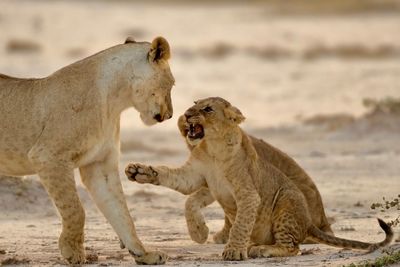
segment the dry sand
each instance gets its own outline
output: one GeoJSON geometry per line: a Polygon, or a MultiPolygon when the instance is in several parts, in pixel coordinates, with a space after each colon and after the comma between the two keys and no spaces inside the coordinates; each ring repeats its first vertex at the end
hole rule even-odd
{"type": "MultiPolygon", "coordinates": [[[[191,241],[187,233],[183,213],[185,197],[168,189],[128,182],[122,172],[123,167],[130,161],[178,166],[184,162],[188,154],[176,128],[176,118],[197,98],[217,95],[226,98],[240,108],[247,118],[244,129],[280,148],[296,159],[313,178],[321,192],[328,216],[334,218],[333,228],[337,236],[372,242],[381,240],[384,236],[375,219],[379,216],[386,220],[394,219],[399,212],[382,213],[370,209],[371,203],[381,200],[382,195],[392,199],[400,193],[400,114],[378,114],[374,116],[363,116],[367,112],[362,103],[363,98],[400,97],[400,17],[398,11],[343,14],[280,14],[266,5],[210,5],[154,4],[124,1],[119,2],[37,1],[0,1],[0,73],[24,77],[37,77],[44,76],[69,63],[124,40],[128,34],[139,40],[150,40],[157,35],[164,35],[169,41],[174,52],[171,67],[177,81],[173,93],[175,116],[168,122],[149,128],[143,126],[134,110],[125,111],[122,120],[122,137],[121,176],[129,207],[134,218],[139,237],[149,247],[166,251],[170,256],[169,265],[206,266],[234,265],[239,266],[265,265],[292,266],[338,266],[380,256],[380,251],[371,254],[334,248],[323,245],[301,245],[303,255],[291,258],[261,259],[230,263],[221,261],[223,246],[212,244],[211,235],[206,245],[199,245],[191,241]],[[346,116],[323,116],[338,113],[346,116]]],[[[0,178],[0,262],[4,263],[42,266],[64,264],[59,254],[57,240],[60,230],[60,220],[36,176],[23,178],[0,178]]],[[[81,185],[76,173],[80,193],[87,212],[86,229],[86,247],[93,265],[133,265],[133,259],[125,250],[121,250],[116,235],[104,218],[97,210],[81,185]]],[[[223,213],[216,203],[204,210],[212,234],[223,226],[223,213]]],[[[394,243],[393,248],[399,249],[400,243],[394,243]]]]}

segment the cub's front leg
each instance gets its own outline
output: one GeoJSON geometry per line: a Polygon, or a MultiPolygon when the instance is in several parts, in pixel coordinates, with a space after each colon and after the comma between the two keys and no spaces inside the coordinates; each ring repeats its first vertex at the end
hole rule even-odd
{"type": "Polygon", "coordinates": [[[201,209],[208,205],[209,205],[215,201],[208,188],[204,187],[189,196],[185,204],[185,215],[188,231],[190,236],[192,240],[198,243],[202,244],[206,242],[209,234],[209,229],[206,224],[203,214],[201,213],[201,209]]]}
{"type": "Polygon", "coordinates": [[[243,260],[247,259],[247,251],[250,241],[251,233],[255,222],[260,201],[259,195],[250,176],[245,175],[245,177],[239,177],[232,180],[231,181],[233,188],[237,209],[236,217],[229,234],[229,238],[222,255],[224,260],[243,260]]]}
{"type": "MultiPolygon", "coordinates": [[[[201,209],[213,203],[215,200],[208,188],[204,187],[188,197],[185,204],[185,214],[187,225],[188,231],[192,240],[198,243],[202,244],[206,242],[209,234],[209,229],[206,224],[204,217],[201,211],[201,209]]],[[[214,234],[213,239],[216,244],[226,244],[229,238],[229,232],[232,226],[232,225],[225,213],[225,223],[222,229],[218,232],[214,234]]]]}
{"type": "Polygon", "coordinates": [[[195,167],[192,164],[188,163],[183,166],[179,168],[170,168],[163,166],[159,166],[155,167],[137,163],[131,163],[126,167],[125,172],[129,180],[138,182],[139,183],[148,183],[156,185],[161,185],[170,188],[179,192],[186,195],[190,194],[196,191],[207,185],[203,175],[197,171],[195,167]]]}

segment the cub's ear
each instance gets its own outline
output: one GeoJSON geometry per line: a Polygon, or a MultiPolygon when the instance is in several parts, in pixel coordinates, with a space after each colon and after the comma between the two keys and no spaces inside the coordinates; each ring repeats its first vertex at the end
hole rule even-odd
{"type": "Polygon", "coordinates": [[[126,41],[125,39],[125,44],[130,43],[136,43],[136,42],[133,37],[127,37],[126,41]]]}
{"type": "Polygon", "coordinates": [[[150,61],[152,61],[157,62],[161,60],[168,60],[170,57],[170,48],[168,43],[166,39],[162,37],[157,37],[152,41],[151,48],[148,54],[148,57],[150,61]]]}
{"type": "Polygon", "coordinates": [[[245,120],[245,117],[244,117],[239,109],[233,106],[230,105],[224,109],[224,114],[227,119],[237,124],[239,124],[245,120]]]}

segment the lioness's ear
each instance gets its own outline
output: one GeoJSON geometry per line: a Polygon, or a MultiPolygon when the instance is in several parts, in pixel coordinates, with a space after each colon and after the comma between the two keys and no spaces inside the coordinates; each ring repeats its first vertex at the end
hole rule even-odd
{"type": "Polygon", "coordinates": [[[230,105],[224,109],[224,114],[227,119],[232,121],[233,122],[237,124],[239,124],[246,119],[245,118],[239,109],[235,107],[230,105]]]}
{"type": "Polygon", "coordinates": [[[150,61],[159,62],[157,61],[164,60],[168,60],[170,57],[170,48],[168,43],[165,38],[161,37],[157,37],[152,41],[151,48],[148,54],[148,57],[150,61]]]}
{"type": "Polygon", "coordinates": [[[136,43],[136,42],[133,37],[127,37],[126,41],[125,39],[125,44],[130,43],[136,43]]]}

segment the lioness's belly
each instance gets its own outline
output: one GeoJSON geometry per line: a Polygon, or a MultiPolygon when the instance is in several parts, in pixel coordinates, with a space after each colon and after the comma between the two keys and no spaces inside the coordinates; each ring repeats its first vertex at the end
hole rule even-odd
{"type": "Polygon", "coordinates": [[[27,156],[22,155],[18,153],[7,151],[0,151],[0,174],[4,175],[17,176],[21,176],[33,174],[35,173],[34,169],[27,156]]]}

